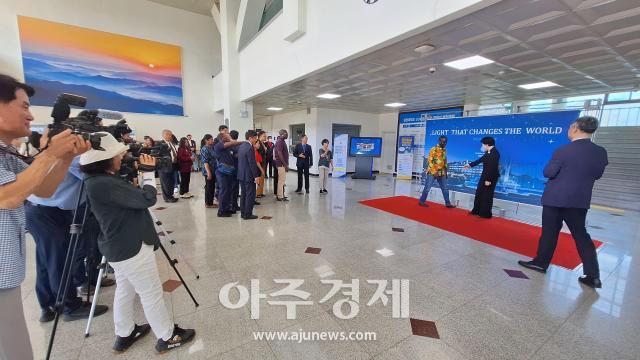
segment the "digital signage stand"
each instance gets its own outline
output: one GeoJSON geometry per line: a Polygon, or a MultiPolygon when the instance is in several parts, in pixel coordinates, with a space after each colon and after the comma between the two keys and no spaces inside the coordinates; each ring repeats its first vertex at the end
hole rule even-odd
{"type": "Polygon", "coordinates": [[[376,176],[373,173],[373,157],[365,156],[357,156],[356,159],[355,170],[355,174],[351,175],[353,179],[360,179],[375,180],[376,176]]]}

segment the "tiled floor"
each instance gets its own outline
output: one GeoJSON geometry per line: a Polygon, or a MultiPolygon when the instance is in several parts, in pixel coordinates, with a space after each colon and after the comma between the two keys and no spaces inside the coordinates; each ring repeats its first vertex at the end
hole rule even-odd
{"type": "MultiPolygon", "coordinates": [[[[216,209],[204,209],[202,177],[194,176],[191,183],[195,198],[172,204],[158,203],[166,209],[155,212],[178,243],[175,247],[164,243],[172,254],[181,253],[200,275],[198,280],[183,262],[178,265],[200,305],[196,309],[182,286],[164,296],[176,323],[197,329],[197,339],[189,346],[161,356],[154,354],[152,334],[117,358],[128,359],[381,359],[640,359],[640,246],[640,216],[631,212],[619,217],[600,211],[591,211],[588,221],[593,236],[608,243],[599,252],[604,287],[597,292],[581,287],[575,279],[582,273],[554,267],[545,275],[523,270],[530,279],[510,278],[504,269],[520,270],[516,264],[520,256],[447,232],[360,205],[359,200],[392,195],[418,195],[419,185],[395,180],[389,176],[379,176],[376,181],[332,179],[328,195],[318,195],[317,179],[312,178],[311,195],[289,194],[290,203],[279,203],[269,194],[254,213],[273,218],[249,221],[216,218],[216,209]],[[301,289],[311,293],[312,305],[298,306],[296,319],[287,319],[285,306],[268,305],[262,298],[259,308],[259,319],[252,319],[249,305],[236,310],[224,308],[219,298],[219,291],[225,284],[236,282],[250,289],[250,279],[260,279],[260,291],[268,293],[284,287],[272,281],[280,278],[306,280],[301,289]],[[413,335],[410,319],[393,319],[392,304],[365,306],[376,289],[365,280],[410,279],[410,318],[435,322],[440,339],[413,335]],[[254,340],[254,331],[357,331],[377,333],[377,341],[281,341],[254,340]],[[360,309],[355,319],[343,320],[333,315],[333,305],[341,296],[319,303],[331,286],[320,284],[320,279],[360,280],[360,309]]],[[[94,320],[91,337],[83,338],[85,322],[60,323],[52,359],[113,359],[110,349],[114,339],[112,317],[110,313],[94,320]]],[[[34,243],[29,240],[28,276],[22,288],[26,315],[36,358],[43,359],[52,324],[38,324],[39,310],[34,291],[34,243]]],[[[540,212],[538,208],[497,202],[509,217],[532,223],[538,222],[540,212]]],[[[163,281],[177,278],[163,257],[157,254],[163,281]]],[[[111,305],[115,288],[106,288],[100,297],[99,303],[111,305]]],[[[458,194],[456,200],[461,207],[469,205],[469,197],[458,194]]],[[[289,174],[288,189],[294,189],[294,174],[289,174]]],[[[143,321],[142,310],[137,308],[136,320],[143,321]]],[[[439,189],[433,189],[433,199],[439,201],[439,189]]],[[[237,292],[231,292],[230,301],[237,302],[237,292]]]]}

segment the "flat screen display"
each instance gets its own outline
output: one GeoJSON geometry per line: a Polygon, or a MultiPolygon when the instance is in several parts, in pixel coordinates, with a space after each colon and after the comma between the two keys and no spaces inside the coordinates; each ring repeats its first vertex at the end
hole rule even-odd
{"type": "Polygon", "coordinates": [[[352,137],[350,140],[349,155],[353,157],[361,156],[366,157],[381,157],[382,142],[382,138],[378,137],[352,137]]]}

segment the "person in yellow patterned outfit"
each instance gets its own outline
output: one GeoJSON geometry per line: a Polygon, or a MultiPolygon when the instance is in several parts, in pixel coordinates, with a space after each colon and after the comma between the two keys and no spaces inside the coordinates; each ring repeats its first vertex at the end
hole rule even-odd
{"type": "Polygon", "coordinates": [[[445,202],[447,208],[454,208],[457,206],[450,204],[449,193],[446,186],[447,172],[447,159],[446,154],[447,136],[440,136],[438,144],[430,149],[427,158],[427,168],[423,171],[426,178],[425,185],[421,196],[419,200],[419,206],[428,207],[426,202],[430,189],[436,181],[437,181],[442,192],[445,202]]]}

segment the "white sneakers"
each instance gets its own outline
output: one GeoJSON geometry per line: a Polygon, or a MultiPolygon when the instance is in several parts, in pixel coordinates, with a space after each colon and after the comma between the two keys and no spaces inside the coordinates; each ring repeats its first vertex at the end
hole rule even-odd
{"type": "Polygon", "coordinates": [[[194,196],[188,192],[182,195],[180,195],[181,198],[186,199],[191,198],[194,196]]]}

